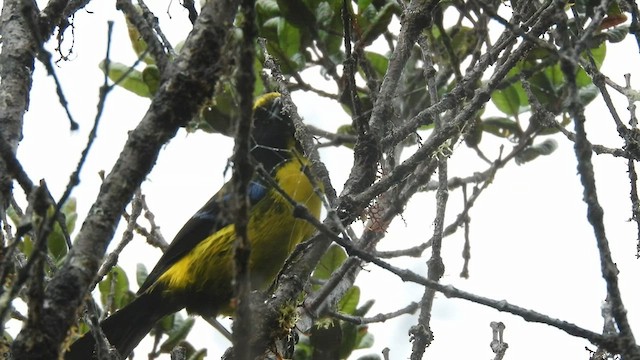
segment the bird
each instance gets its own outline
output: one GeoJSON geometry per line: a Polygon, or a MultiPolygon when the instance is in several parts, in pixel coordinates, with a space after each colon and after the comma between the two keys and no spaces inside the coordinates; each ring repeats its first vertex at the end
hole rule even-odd
{"type": "MultiPolygon", "coordinates": [[[[124,360],[160,319],[184,308],[189,312],[205,316],[233,315],[233,307],[234,245],[236,234],[231,208],[233,177],[189,219],[177,234],[139,289],[134,300],[100,323],[103,333],[124,360]]],[[[270,180],[256,173],[248,185],[249,210],[248,237],[251,247],[249,262],[250,281],[253,289],[264,290],[271,284],[297,244],[311,236],[316,229],[307,221],[294,217],[294,206],[290,200],[305,206],[316,219],[321,213],[322,187],[309,171],[310,163],[295,135],[295,128],[291,118],[283,109],[282,94],[271,92],[258,97],[253,108],[254,127],[252,131],[250,157],[268,172],[270,180]]],[[[63,357],[67,360],[87,360],[93,357],[95,341],[90,332],[73,342],[63,357]]]]}

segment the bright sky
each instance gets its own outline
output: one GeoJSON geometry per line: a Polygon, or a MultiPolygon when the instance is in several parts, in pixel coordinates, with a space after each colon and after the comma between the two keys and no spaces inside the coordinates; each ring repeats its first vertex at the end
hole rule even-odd
{"type": "MultiPolygon", "coordinates": [[[[484,296],[501,299],[571,322],[597,332],[601,331],[600,305],[605,295],[593,233],[585,218],[586,212],[571,143],[556,135],[560,147],[554,154],[520,166],[510,164],[498,173],[494,182],[471,211],[471,257],[470,280],[461,279],[463,237],[462,230],[446,240],[443,249],[447,272],[441,281],[484,296]]],[[[131,64],[136,58],[130,46],[123,17],[115,10],[114,2],[95,1],[75,16],[75,43],[71,62],[61,62],[57,70],[73,115],[80,126],[79,132],[71,133],[64,113],[56,98],[52,79],[47,77],[42,65],[37,67],[30,108],[25,118],[24,137],[17,155],[33,181],[45,178],[55,197],[61,194],[76,163],[94,118],[102,76],[97,66],[105,55],[107,20],[115,20],[111,60],[131,64]]],[[[490,321],[502,321],[506,324],[505,341],[510,344],[506,357],[514,359],[564,358],[568,359],[589,358],[584,348],[590,344],[543,325],[527,323],[516,317],[462,301],[438,295],[434,306],[432,327],[436,339],[426,353],[431,359],[492,358],[490,321]]],[[[216,135],[180,131],[162,153],[156,166],[142,187],[165,237],[170,240],[183,224],[224,182],[223,169],[232,150],[232,140],[216,135]]],[[[607,232],[620,273],[622,293],[635,331],[640,331],[640,294],[636,282],[640,267],[635,257],[636,229],[630,218],[629,186],[624,161],[606,155],[594,158],[600,200],[605,210],[607,232]]],[[[78,198],[79,225],[96,196],[100,183],[98,171],[109,171],[126,139],[127,132],[135,127],[145,112],[150,101],[117,88],[109,95],[96,142],[73,195],[78,198]]],[[[376,299],[376,304],[368,315],[393,311],[421,298],[422,290],[368,264],[356,283],[363,289],[361,300],[376,299]]],[[[423,241],[432,235],[435,203],[433,194],[420,194],[412,201],[401,219],[394,222],[381,249],[405,248],[423,241]]],[[[415,324],[415,317],[406,316],[369,327],[376,337],[374,347],[357,354],[377,353],[389,346],[391,359],[404,359],[409,355],[408,328],[415,324]]],[[[307,122],[332,131],[350,120],[335,104],[308,94],[300,94],[295,97],[300,114],[307,122]]],[[[185,38],[190,25],[185,12],[177,1],[157,1],[152,8],[173,45],[185,38]]],[[[638,49],[633,41],[609,46],[603,72],[621,84],[625,83],[621,74],[639,62],[638,49]]],[[[612,121],[601,100],[596,100],[590,109],[588,130],[593,142],[613,147],[621,146],[612,121]]],[[[351,165],[351,155],[347,149],[323,149],[320,154],[329,168],[334,187],[340,190],[351,165]]],[[[161,253],[147,246],[140,237],[122,255],[123,265],[133,277],[136,263],[142,262],[150,269],[161,253]]],[[[450,176],[467,176],[487,168],[463,145],[458,145],[449,165],[450,176]]],[[[229,345],[213,330],[201,323],[194,344],[209,347],[209,359],[218,358],[229,345]]],[[[504,144],[507,152],[511,145],[485,134],[481,147],[489,158],[496,158],[500,144],[504,144]]],[[[393,263],[425,274],[428,251],[423,259],[396,259],[393,263]]],[[[453,191],[450,198],[446,223],[453,221],[461,207],[461,192],[453,191]]],[[[316,74],[305,74],[310,81],[324,87],[332,85],[316,74]]],[[[615,96],[622,117],[626,118],[626,99],[615,96]]],[[[637,86],[640,75],[636,73],[631,82],[637,86]]],[[[118,232],[112,244],[116,244],[122,231],[118,232]]],[[[70,44],[71,36],[68,32],[66,46],[70,44]]]]}

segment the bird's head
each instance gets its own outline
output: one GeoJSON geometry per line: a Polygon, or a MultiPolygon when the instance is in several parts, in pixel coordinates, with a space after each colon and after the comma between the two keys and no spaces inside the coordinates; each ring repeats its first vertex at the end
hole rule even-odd
{"type": "Polygon", "coordinates": [[[280,93],[272,92],[261,96],[255,101],[254,108],[254,121],[253,138],[258,148],[268,148],[276,150],[281,149],[287,150],[300,149],[300,146],[295,138],[295,128],[292,120],[287,113],[283,111],[283,101],[280,93]]]}

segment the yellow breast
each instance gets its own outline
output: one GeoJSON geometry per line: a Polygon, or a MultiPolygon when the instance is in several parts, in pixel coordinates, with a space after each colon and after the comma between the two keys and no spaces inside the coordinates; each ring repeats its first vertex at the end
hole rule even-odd
{"type": "MultiPolygon", "coordinates": [[[[198,304],[202,303],[212,307],[213,313],[227,312],[227,306],[233,295],[232,281],[233,275],[233,245],[236,238],[234,225],[231,224],[219,230],[202,241],[191,251],[167,270],[158,280],[169,292],[186,293],[190,296],[199,296],[203,299],[192,299],[198,304]]],[[[314,233],[314,227],[305,221],[293,217],[294,207],[276,189],[270,189],[264,198],[254,205],[250,212],[248,233],[251,244],[250,267],[252,285],[253,289],[264,289],[269,286],[296,245],[314,233]]],[[[294,158],[279,166],[273,176],[282,190],[298,203],[306,206],[317,219],[321,210],[321,200],[316,191],[316,187],[302,171],[307,164],[305,160],[294,158]]],[[[202,311],[191,306],[197,313],[202,311]]]]}

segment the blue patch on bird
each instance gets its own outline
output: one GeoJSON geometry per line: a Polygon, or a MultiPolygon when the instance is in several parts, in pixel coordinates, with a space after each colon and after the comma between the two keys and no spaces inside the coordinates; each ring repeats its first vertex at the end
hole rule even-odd
{"type": "MultiPolygon", "coordinates": [[[[248,195],[251,205],[255,204],[259,201],[266,195],[267,191],[267,187],[260,183],[256,181],[250,181],[248,188],[248,195]]],[[[232,195],[228,193],[223,196],[222,200],[224,204],[228,204],[231,199],[232,195]]]]}
{"type": "Polygon", "coordinates": [[[265,196],[267,192],[267,188],[259,182],[253,181],[249,184],[248,194],[249,198],[251,204],[255,204],[265,196]]]}

